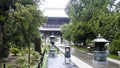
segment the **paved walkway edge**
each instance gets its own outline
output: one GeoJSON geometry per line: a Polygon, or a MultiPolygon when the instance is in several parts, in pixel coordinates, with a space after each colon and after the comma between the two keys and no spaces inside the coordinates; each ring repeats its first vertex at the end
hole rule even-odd
{"type": "MultiPolygon", "coordinates": [[[[72,55],[71,56],[71,60],[77,67],[82,68],[93,68],[93,67],[84,62],[76,57],[72,55]]],[[[60,51],[64,54],[64,50],[60,49],[58,46],[57,49],[58,47],[60,51]]]]}
{"type": "Polygon", "coordinates": [[[107,58],[107,60],[115,63],[120,65],[120,61],[118,60],[113,59],[109,58],[107,58]]]}
{"type": "Polygon", "coordinates": [[[93,67],[84,62],[80,60],[76,57],[72,55],[71,56],[71,61],[75,64],[80,68],[93,68],[93,67]]]}

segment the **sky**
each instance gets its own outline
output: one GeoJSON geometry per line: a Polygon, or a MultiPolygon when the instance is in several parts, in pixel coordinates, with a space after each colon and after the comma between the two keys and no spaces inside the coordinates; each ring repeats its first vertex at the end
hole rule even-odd
{"type": "Polygon", "coordinates": [[[43,3],[42,7],[44,15],[46,16],[53,17],[68,17],[66,14],[64,10],[68,2],[68,0],[45,0],[43,3]]]}
{"type": "Polygon", "coordinates": [[[68,0],[45,0],[44,5],[44,7],[48,7],[61,8],[65,8],[66,4],[67,4],[68,0]]]}
{"type": "MultiPolygon", "coordinates": [[[[52,17],[68,17],[65,12],[64,10],[69,0],[44,0],[44,2],[42,2],[42,4],[41,9],[42,9],[45,16],[52,17]]],[[[117,0],[116,3],[120,1],[120,0],[117,0]]]]}

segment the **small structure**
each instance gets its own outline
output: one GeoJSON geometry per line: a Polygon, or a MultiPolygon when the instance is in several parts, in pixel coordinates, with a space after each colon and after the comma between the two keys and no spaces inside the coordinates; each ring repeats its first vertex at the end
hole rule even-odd
{"type": "Polygon", "coordinates": [[[51,45],[50,51],[50,55],[48,56],[52,57],[56,57],[57,53],[56,55],[56,51],[54,45],[55,41],[55,37],[56,36],[52,35],[50,37],[50,42],[52,46],[51,45]]]}
{"type": "Polygon", "coordinates": [[[65,46],[65,63],[67,63],[67,58],[70,62],[71,53],[70,55],[70,46],[65,46]]]}
{"type": "Polygon", "coordinates": [[[120,58],[120,51],[118,51],[118,55],[120,58]]]}
{"type": "Polygon", "coordinates": [[[106,59],[107,55],[105,47],[105,44],[109,42],[109,41],[103,38],[102,37],[100,34],[96,37],[98,38],[95,38],[92,42],[96,43],[95,44],[95,51],[93,51],[94,61],[97,63],[106,63],[107,61],[107,57],[106,59]]]}

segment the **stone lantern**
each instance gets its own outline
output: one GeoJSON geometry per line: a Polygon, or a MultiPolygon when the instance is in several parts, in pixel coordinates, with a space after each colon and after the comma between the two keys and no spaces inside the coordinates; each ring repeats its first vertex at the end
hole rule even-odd
{"type": "Polygon", "coordinates": [[[94,61],[98,63],[106,63],[107,61],[107,57],[106,59],[107,55],[105,47],[105,44],[109,42],[109,41],[105,39],[99,34],[98,34],[97,38],[96,38],[91,42],[95,43],[95,51],[93,51],[94,61]]]}
{"type": "Polygon", "coordinates": [[[52,35],[50,37],[50,42],[53,46],[55,42],[55,37],[56,36],[52,35]]]}
{"type": "Polygon", "coordinates": [[[67,58],[69,61],[70,63],[70,56],[71,58],[70,50],[70,46],[65,46],[65,63],[67,63],[67,58]]]}
{"type": "Polygon", "coordinates": [[[56,51],[54,46],[55,42],[55,37],[56,36],[52,35],[50,37],[50,42],[52,46],[51,45],[50,51],[50,55],[48,56],[52,57],[56,57],[56,51]]]}

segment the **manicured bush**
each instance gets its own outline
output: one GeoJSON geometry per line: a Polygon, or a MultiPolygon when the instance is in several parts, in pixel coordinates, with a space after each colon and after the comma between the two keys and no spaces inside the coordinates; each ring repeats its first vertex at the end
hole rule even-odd
{"type": "Polygon", "coordinates": [[[12,52],[15,56],[21,51],[17,48],[10,48],[11,54],[12,52]]]}

